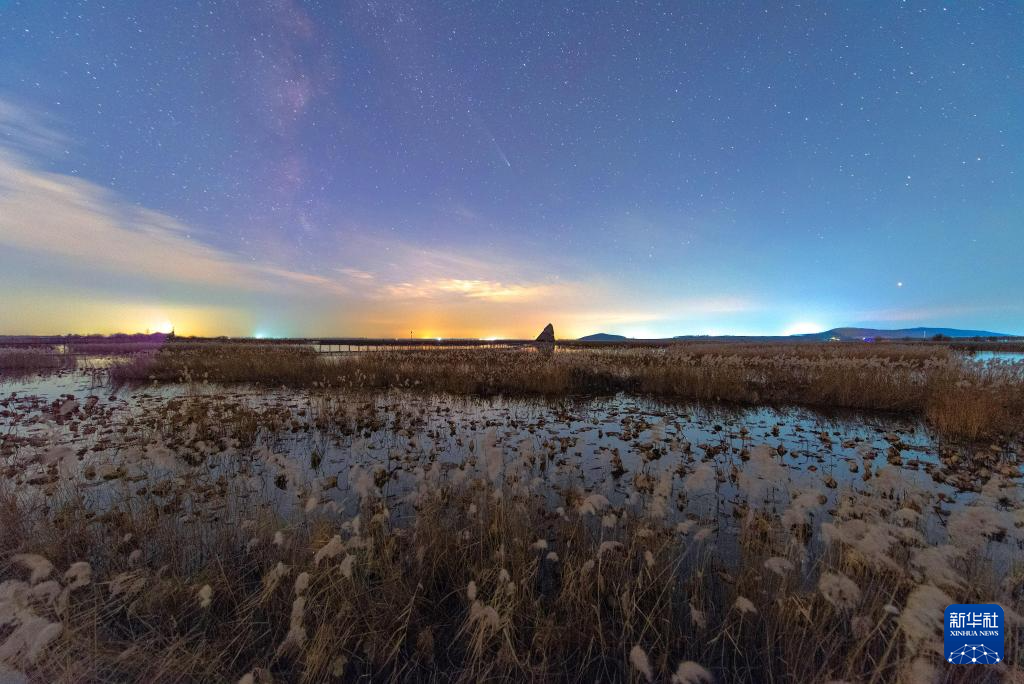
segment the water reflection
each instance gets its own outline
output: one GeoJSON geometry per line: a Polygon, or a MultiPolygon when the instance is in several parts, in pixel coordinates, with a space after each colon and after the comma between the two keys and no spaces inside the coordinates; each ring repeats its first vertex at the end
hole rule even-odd
{"type": "Polygon", "coordinates": [[[1020,363],[1024,362],[1024,352],[987,351],[980,351],[974,353],[971,358],[975,361],[982,362],[988,364],[993,362],[1006,363],[1020,363]]]}

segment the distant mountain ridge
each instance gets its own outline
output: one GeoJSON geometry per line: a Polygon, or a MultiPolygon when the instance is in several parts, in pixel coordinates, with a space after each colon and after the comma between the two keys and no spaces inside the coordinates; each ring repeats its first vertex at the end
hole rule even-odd
{"type": "MultiPolygon", "coordinates": [[[[954,339],[960,338],[1015,337],[1010,334],[978,330],[969,330],[941,327],[920,327],[900,329],[882,329],[847,327],[841,327],[814,333],[797,334],[786,336],[718,336],[684,335],[667,338],[653,338],[661,340],[739,339],[765,340],[778,339],[810,339],[829,340],[902,339],[906,338],[929,339],[939,335],[954,339]]],[[[597,333],[579,338],[579,341],[592,342],[606,342],[627,341],[634,338],[608,333],[597,333]]]]}
{"type": "Polygon", "coordinates": [[[866,338],[883,339],[891,339],[914,338],[927,339],[939,335],[951,338],[995,337],[1012,337],[1008,334],[985,331],[938,327],[934,328],[920,327],[901,329],[881,329],[846,327],[832,329],[818,333],[795,335],[790,337],[827,339],[836,338],[843,340],[861,340],[866,338]]]}
{"type": "Polygon", "coordinates": [[[579,341],[598,342],[625,341],[631,339],[621,335],[603,333],[597,333],[579,338],[579,341]]]}

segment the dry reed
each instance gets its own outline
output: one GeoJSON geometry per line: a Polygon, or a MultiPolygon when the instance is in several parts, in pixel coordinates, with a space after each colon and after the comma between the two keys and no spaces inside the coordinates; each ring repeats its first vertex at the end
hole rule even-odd
{"type": "Polygon", "coordinates": [[[380,351],[330,357],[306,348],[271,345],[219,345],[176,349],[172,346],[154,355],[142,355],[111,369],[111,382],[178,382],[249,383],[273,386],[330,387],[338,391],[399,388],[456,394],[574,396],[629,392],[685,401],[804,406],[907,412],[923,416],[945,436],[967,440],[1011,436],[1024,428],[1024,363],[972,363],[944,346],[900,344],[853,345],[829,344],[733,344],[694,343],[655,349],[571,349],[549,356],[529,350],[481,350],[380,351]]]}

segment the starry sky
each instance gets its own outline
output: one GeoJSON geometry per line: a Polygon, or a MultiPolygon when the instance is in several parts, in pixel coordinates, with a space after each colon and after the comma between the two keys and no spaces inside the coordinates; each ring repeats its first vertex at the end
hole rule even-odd
{"type": "Polygon", "coordinates": [[[125,332],[174,328],[181,334],[526,337],[551,321],[562,338],[602,331],[644,337],[684,334],[778,334],[852,325],[883,327],[956,326],[1024,334],[1024,42],[1024,5],[1019,2],[674,2],[194,0],[0,0],[0,333],[125,332]]]}

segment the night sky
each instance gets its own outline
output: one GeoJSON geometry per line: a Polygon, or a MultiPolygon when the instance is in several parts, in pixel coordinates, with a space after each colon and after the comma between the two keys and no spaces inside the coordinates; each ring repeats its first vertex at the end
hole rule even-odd
{"type": "Polygon", "coordinates": [[[184,334],[522,337],[535,335],[550,320],[563,338],[601,331],[644,337],[683,334],[773,334],[850,325],[897,327],[946,325],[1024,334],[1024,4],[947,2],[757,3],[717,2],[302,2],[295,0],[224,2],[0,0],[0,333],[115,332],[174,328],[184,334]]]}

